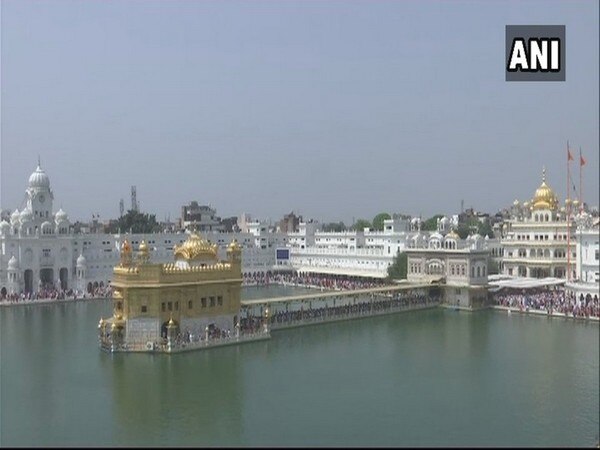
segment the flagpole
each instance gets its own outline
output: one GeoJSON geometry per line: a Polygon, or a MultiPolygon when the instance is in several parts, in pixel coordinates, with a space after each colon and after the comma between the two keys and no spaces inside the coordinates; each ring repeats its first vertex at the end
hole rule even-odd
{"type": "Polygon", "coordinates": [[[580,165],[579,163],[580,168],[579,175],[580,175],[579,180],[579,195],[580,209],[580,213],[584,212],[583,211],[583,204],[582,183],[582,166],[583,168],[582,160],[583,162],[581,148],[580,146],[580,165]]]}
{"type": "Polygon", "coordinates": [[[570,156],[569,143],[567,140],[567,203],[567,264],[567,275],[566,277],[567,283],[570,279],[570,258],[571,254],[570,247],[570,216],[571,212],[570,189],[570,156]]]}

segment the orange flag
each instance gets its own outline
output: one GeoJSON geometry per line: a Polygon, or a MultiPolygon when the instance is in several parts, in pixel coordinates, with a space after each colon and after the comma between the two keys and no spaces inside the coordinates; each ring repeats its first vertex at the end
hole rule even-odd
{"type": "Polygon", "coordinates": [[[568,152],[568,161],[570,161],[574,160],[574,159],[571,154],[569,149],[567,150],[568,152]]]}
{"type": "Polygon", "coordinates": [[[583,166],[586,164],[586,160],[581,156],[580,157],[580,165],[583,166]]]}

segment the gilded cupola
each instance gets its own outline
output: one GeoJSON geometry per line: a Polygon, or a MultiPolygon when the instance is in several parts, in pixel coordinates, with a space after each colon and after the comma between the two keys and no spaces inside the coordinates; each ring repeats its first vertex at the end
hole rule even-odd
{"type": "Polygon", "coordinates": [[[216,244],[212,244],[201,238],[197,233],[193,233],[189,236],[188,240],[179,246],[174,246],[174,255],[176,259],[183,259],[189,261],[193,261],[205,259],[216,260],[217,258],[217,250],[218,248],[216,244]]]}
{"type": "Polygon", "coordinates": [[[544,167],[542,177],[542,183],[535,193],[534,197],[532,201],[532,206],[533,210],[548,209],[552,210],[556,210],[558,205],[558,200],[554,192],[546,183],[546,178],[545,169],[544,167]]]}

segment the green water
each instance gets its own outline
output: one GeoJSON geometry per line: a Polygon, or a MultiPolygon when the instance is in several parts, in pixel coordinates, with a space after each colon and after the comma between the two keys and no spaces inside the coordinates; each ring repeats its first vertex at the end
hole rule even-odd
{"type": "MultiPolygon", "coordinates": [[[[442,309],[406,313],[274,332],[272,340],[176,355],[106,354],[97,348],[96,327],[99,317],[111,314],[109,301],[82,303],[9,307],[0,308],[0,445],[9,446],[141,445],[146,446],[490,446],[594,446],[599,432],[599,325],[568,320],[508,315],[498,312],[462,313],[442,309]]],[[[291,288],[251,288],[243,290],[246,298],[297,293],[291,288]]]]}

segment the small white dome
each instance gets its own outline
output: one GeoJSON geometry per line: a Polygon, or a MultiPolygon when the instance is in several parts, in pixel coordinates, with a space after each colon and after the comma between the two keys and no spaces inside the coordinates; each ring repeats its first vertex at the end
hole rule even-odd
{"type": "Polygon", "coordinates": [[[20,213],[18,209],[14,209],[16,210],[11,214],[11,223],[14,224],[18,223],[18,222],[20,219],[20,213]]]}
{"type": "Polygon", "coordinates": [[[19,268],[18,262],[14,255],[13,255],[8,262],[8,269],[18,269],[18,266],[19,268]]]}
{"type": "Polygon", "coordinates": [[[33,215],[31,211],[27,209],[24,209],[20,214],[20,220],[22,223],[25,222],[30,221],[33,219],[33,215]]]}
{"type": "Polygon", "coordinates": [[[85,257],[81,254],[80,254],[76,261],[76,265],[79,267],[85,266],[86,262],[86,261],[85,257]]]}
{"type": "Polygon", "coordinates": [[[431,234],[429,239],[432,240],[440,240],[440,242],[443,238],[444,237],[440,234],[436,232],[436,233],[431,234]]]}
{"type": "Polygon", "coordinates": [[[29,179],[29,187],[34,188],[50,188],[50,182],[49,178],[46,174],[41,168],[39,164],[36,169],[30,176],[29,179]]]}
{"type": "Polygon", "coordinates": [[[9,234],[10,230],[10,225],[7,221],[3,220],[4,221],[0,222],[0,234],[5,234],[3,235],[9,234]]]}
{"type": "Polygon", "coordinates": [[[67,213],[62,210],[62,208],[60,208],[58,212],[55,215],[55,219],[57,223],[63,221],[68,221],[68,217],[67,213]]]}
{"type": "Polygon", "coordinates": [[[440,219],[440,223],[445,225],[449,224],[450,221],[448,217],[445,216],[440,219]]]}
{"type": "Polygon", "coordinates": [[[43,230],[44,230],[48,229],[53,230],[54,228],[51,222],[47,221],[46,221],[42,223],[41,228],[43,230]]]}

